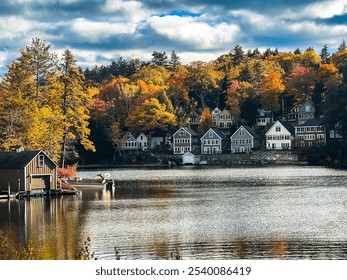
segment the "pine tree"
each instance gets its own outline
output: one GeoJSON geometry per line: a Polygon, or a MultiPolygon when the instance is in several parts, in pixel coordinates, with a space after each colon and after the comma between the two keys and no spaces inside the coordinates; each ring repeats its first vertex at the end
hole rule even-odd
{"type": "Polygon", "coordinates": [[[339,44],[338,50],[339,52],[344,50],[347,49],[347,46],[345,41],[344,39],[340,45],[339,44]]]}
{"type": "Polygon", "coordinates": [[[57,61],[57,55],[50,52],[51,44],[46,45],[46,41],[39,38],[32,39],[32,44],[25,49],[21,50],[23,56],[28,55],[30,58],[29,63],[34,76],[35,76],[35,98],[37,103],[41,106],[43,97],[42,95],[44,91],[42,88],[47,84],[47,80],[48,76],[52,74],[52,69],[55,68],[57,61]]]}
{"type": "Polygon", "coordinates": [[[326,44],[324,44],[323,48],[322,48],[320,56],[322,60],[323,63],[329,63],[330,54],[328,50],[328,45],[326,44]]]}
{"type": "Polygon", "coordinates": [[[234,66],[239,65],[244,59],[245,58],[243,48],[242,50],[242,46],[238,45],[236,45],[233,50],[232,53],[234,57],[234,66]]]}
{"type": "Polygon", "coordinates": [[[168,57],[165,51],[164,52],[160,52],[154,51],[152,54],[152,63],[159,66],[163,66],[163,67],[167,68],[169,63],[168,58],[168,57]]]}
{"type": "Polygon", "coordinates": [[[67,156],[67,150],[74,151],[73,146],[70,145],[73,141],[78,140],[86,150],[95,151],[94,145],[88,138],[90,131],[88,124],[89,115],[86,106],[91,102],[91,98],[85,90],[83,86],[84,84],[84,76],[76,66],[76,61],[70,50],[65,50],[62,61],[60,65],[61,76],[59,78],[62,85],[62,104],[61,102],[62,113],[64,117],[64,134],[62,144],[61,166],[64,168],[67,156]]]}
{"type": "Polygon", "coordinates": [[[181,64],[180,59],[180,58],[174,50],[171,53],[169,64],[171,66],[169,67],[171,71],[175,72],[179,70],[179,65],[181,64]]]}

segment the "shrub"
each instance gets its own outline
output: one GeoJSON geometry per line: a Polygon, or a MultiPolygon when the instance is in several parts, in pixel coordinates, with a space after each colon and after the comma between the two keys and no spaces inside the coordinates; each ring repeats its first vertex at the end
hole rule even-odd
{"type": "Polygon", "coordinates": [[[8,238],[8,237],[4,232],[0,230],[0,260],[33,260],[37,259],[37,255],[31,242],[29,241],[25,246],[21,246],[8,238]]]}

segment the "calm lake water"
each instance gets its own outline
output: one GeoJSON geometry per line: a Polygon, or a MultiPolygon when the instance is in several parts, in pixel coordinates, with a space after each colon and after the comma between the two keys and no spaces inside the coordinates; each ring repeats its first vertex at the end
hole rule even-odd
{"type": "MultiPolygon", "coordinates": [[[[21,243],[31,240],[35,247],[39,249],[42,259],[73,259],[77,250],[82,247],[87,238],[91,238],[90,249],[99,259],[115,259],[117,252],[121,259],[167,259],[178,253],[183,259],[347,259],[347,171],[316,167],[289,166],[273,167],[252,167],[232,168],[203,166],[169,168],[141,168],[102,170],[110,173],[112,178],[117,179],[116,188],[110,190],[103,187],[97,188],[84,188],[79,196],[41,197],[24,200],[0,200],[0,228],[21,243]]],[[[80,170],[79,176],[86,178],[96,175],[100,170],[80,170]]]]}

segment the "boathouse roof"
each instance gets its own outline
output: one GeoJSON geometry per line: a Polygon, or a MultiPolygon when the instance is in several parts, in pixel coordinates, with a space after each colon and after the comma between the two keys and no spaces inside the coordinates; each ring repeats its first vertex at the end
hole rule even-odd
{"type": "Polygon", "coordinates": [[[47,156],[43,151],[23,151],[19,152],[0,152],[0,169],[12,169],[23,168],[27,166],[37,155],[41,153],[47,156]]]}

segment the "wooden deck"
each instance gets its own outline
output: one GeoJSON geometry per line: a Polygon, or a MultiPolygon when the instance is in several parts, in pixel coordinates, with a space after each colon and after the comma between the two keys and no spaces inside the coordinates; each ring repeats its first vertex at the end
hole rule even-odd
{"type": "Polygon", "coordinates": [[[76,189],[58,189],[54,190],[51,190],[39,192],[23,191],[18,192],[16,193],[12,193],[8,194],[8,192],[0,192],[0,199],[20,199],[32,197],[45,196],[50,196],[69,195],[76,195],[80,194],[80,191],[76,189]]]}

